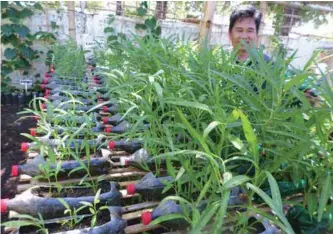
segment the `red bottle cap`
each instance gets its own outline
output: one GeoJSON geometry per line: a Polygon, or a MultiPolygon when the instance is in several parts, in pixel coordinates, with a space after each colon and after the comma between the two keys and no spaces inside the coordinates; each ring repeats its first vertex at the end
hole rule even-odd
{"type": "Polygon", "coordinates": [[[29,148],[29,144],[25,142],[21,144],[21,151],[26,152],[29,148]]]}
{"type": "Polygon", "coordinates": [[[115,142],[114,141],[110,141],[108,145],[110,150],[114,149],[115,147],[115,142]]]}
{"type": "Polygon", "coordinates": [[[51,94],[51,92],[48,88],[47,90],[46,88],[45,93],[47,95],[51,94]]]}
{"type": "Polygon", "coordinates": [[[136,191],[135,184],[128,184],[126,188],[127,192],[128,195],[132,195],[135,194],[136,191]]]}
{"type": "Polygon", "coordinates": [[[46,108],[46,103],[42,103],[41,106],[42,109],[46,109],[47,107],[46,108]]]}
{"type": "Polygon", "coordinates": [[[1,211],[2,215],[3,213],[7,213],[7,203],[9,199],[1,199],[1,211]]]}
{"type": "Polygon", "coordinates": [[[39,116],[35,115],[34,118],[37,122],[39,120],[39,116]]]}
{"type": "Polygon", "coordinates": [[[19,175],[19,169],[18,165],[12,165],[11,174],[12,177],[15,177],[19,175]]]}
{"type": "Polygon", "coordinates": [[[37,129],[33,128],[31,129],[30,130],[30,135],[35,137],[36,135],[36,130],[37,129]]]}
{"type": "Polygon", "coordinates": [[[144,225],[148,225],[152,220],[152,217],[151,212],[147,211],[145,213],[144,211],[141,215],[141,220],[144,225]]]}
{"type": "Polygon", "coordinates": [[[46,87],[46,85],[45,84],[41,84],[40,87],[43,91],[46,87]]]}
{"type": "Polygon", "coordinates": [[[107,106],[103,106],[103,112],[108,112],[109,108],[107,106]]]}
{"type": "Polygon", "coordinates": [[[103,123],[106,124],[108,123],[108,117],[103,117],[103,123]]]}
{"type": "Polygon", "coordinates": [[[112,129],[111,127],[107,127],[103,130],[107,133],[109,133],[113,130],[112,129]]]}

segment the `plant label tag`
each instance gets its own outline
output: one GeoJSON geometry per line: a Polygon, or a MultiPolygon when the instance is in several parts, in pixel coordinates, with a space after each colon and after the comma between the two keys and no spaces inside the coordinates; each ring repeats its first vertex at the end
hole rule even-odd
{"type": "Polygon", "coordinates": [[[33,82],[32,81],[31,79],[22,79],[24,80],[20,80],[20,84],[25,86],[25,90],[27,93],[28,87],[29,86],[31,86],[33,82]]]}
{"type": "Polygon", "coordinates": [[[32,85],[32,83],[33,83],[31,79],[22,79],[24,80],[20,80],[20,84],[23,85],[32,85]]]}

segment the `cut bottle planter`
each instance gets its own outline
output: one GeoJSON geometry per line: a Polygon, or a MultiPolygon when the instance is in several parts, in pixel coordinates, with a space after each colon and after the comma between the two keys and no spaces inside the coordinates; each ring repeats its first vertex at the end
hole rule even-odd
{"type": "MultiPolygon", "coordinates": [[[[35,176],[43,174],[43,171],[41,171],[40,167],[45,168],[46,163],[43,157],[38,156],[24,164],[20,165],[13,165],[12,168],[11,176],[18,176],[24,174],[31,176],[35,176]]],[[[111,161],[104,157],[102,158],[93,158],[89,160],[81,160],[87,167],[89,166],[89,171],[92,176],[96,175],[100,175],[107,174],[111,171],[112,166],[111,161]]],[[[81,166],[79,161],[74,160],[70,160],[72,161],[67,161],[61,162],[61,168],[58,174],[58,179],[69,177],[69,174],[72,170],[81,166]]],[[[86,175],[86,170],[77,170],[70,174],[70,178],[75,178],[80,177],[86,175]]],[[[50,164],[50,169],[54,169],[58,166],[55,164],[50,164]]]]}
{"type": "MultiPolygon", "coordinates": [[[[72,210],[75,208],[77,209],[83,205],[80,202],[84,201],[93,204],[95,195],[92,188],[82,187],[64,187],[61,191],[62,195],[56,198],[56,193],[57,189],[53,187],[43,186],[36,186],[29,189],[23,193],[10,200],[6,199],[1,199],[1,213],[6,213],[11,210],[21,214],[27,214],[38,218],[38,213],[40,213],[44,219],[60,217],[64,216],[64,212],[66,209],[62,203],[60,202],[58,198],[62,198],[69,206],[72,210]],[[52,193],[48,193],[50,189],[52,193]]],[[[118,191],[119,187],[119,183],[109,182],[104,182],[99,184],[101,191],[99,198],[100,202],[99,205],[116,206],[120,205],[122,194],[118,191]]],[[[84,208],[83,212],[88,212],[84,208]]]]}
{"type": "MultiPolygon", "coordinates": [[[[122,208],[115,206],[111,206],[106,210],[101,211],[97,216],[97,226],[93,227],[90,227],[90,221],[92,217],[90,216],[86,217],[77,225],[72,228],[57,222],[53,222],[45,224],[45,228],[48,229],[49,233],[56,234],[81,234],[85,233],[94,234],[120,234],[125,233],[124,230],[127,225],[127,221],[121,218],[122,214],[122,208]],[[76,230],[71,230],[74,228],[76,230]]],[[[33,234],[37,232],[36,228],[32,226],[27,226],[19,228],[18,234],[33,234]]]]}

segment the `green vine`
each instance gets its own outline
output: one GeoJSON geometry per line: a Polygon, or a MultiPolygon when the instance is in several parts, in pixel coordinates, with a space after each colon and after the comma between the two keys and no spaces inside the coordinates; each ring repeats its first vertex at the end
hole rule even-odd
{"type": "MultiPolygon", "coordinates": [[[[143,24],[139,23],[135,25],[135,29],[140,30],[144,30],[148,33],[147,34],[145,37],[145,39],[152,38],[159,38],[161,34],[161,26],[159,25],[155,16],[150,17],[152,18],[147,18],[144,22],[143,24]]],[[[137,8],[137,14],[142,17],[143,17],[147,16],[148,12],[148,5],[147,1],[143,1],[142,3],[141,1],[139,8],[137,8]]]]}
{"type": "Polygon", "coordinates": [[[4,52],[4,57],[1,66],[1,74],[2,78],[1,87],[4,88],[8,87],[10,79],[9,74],[15,71],[20,71],[24,75],[28,74],[34,60],[38,59],[43,52],[32,49],[33,42],[41,40],[46,42],[53,43],[56,39],[52,33],[40,31],[34,34],[32,34],[29,28],[25,25],[24,21],[28,18],[34,15],[34,11],[42,11],[43,9],[41,4],[37,2],[7,2],[1,2],[1,14],[2,20],[1,31],[1,43],[7,47],[4,52]]]}

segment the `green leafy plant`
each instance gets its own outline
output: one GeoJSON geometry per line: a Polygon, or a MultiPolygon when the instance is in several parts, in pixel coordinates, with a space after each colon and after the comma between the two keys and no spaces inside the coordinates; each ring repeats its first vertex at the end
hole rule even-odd
{"type": "Polygon", "coordinates": [[[58,198],[58,199],[66,209],[65,208],[64,214],[66,215],[67,213],[70,217],[69,219],[62,221],[62,225],[67,225],[72,229],[83,220],[84,216],[83,215],[79,215],[79,212],[85,208],[84,206],[81,206],[78,208],[71,209],[71,208],[67,202],[62,198],[58,198]]]}
{"type": "Polygon", "coordinates": [[[90,213],[91,213],[92,217],[91,222],[91,227],[95,227],[97,223],[97,221],[98,213],[103,210],[108,209],[108,207],[106,206],[101,206],[99,205],[100,201],[99,196],[100,198],[101,189],[99,189],[96,193],[94,199],[93,204],[89,203],[90,202],[81,201],[80,203],[84,205],[81,207],[88,208],[90,213]]]}
{"type": "Polygon", "coordinates": [[[45,228],[45,224],[43,218],[39,212],[39,218],[36,218],[29,215],[23,214],[19,214],[15,215],[15,218],[18,218],[19,220],[8,221],[1,224],[1,226],[16,228],[18,228],[26,226],[32,226],[36,228],[36,233],[40,233],[47,234],[49,233],[48,229],[45,228]]]}

